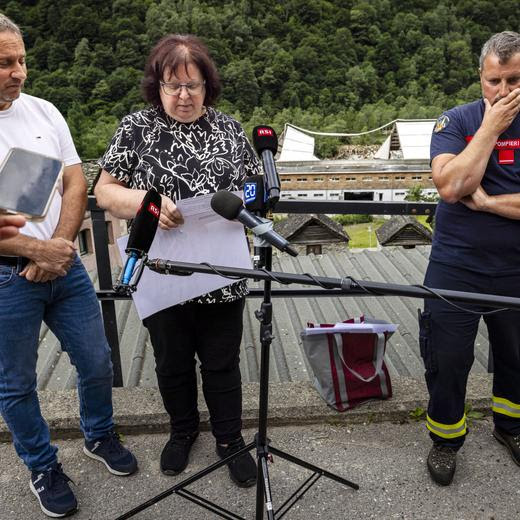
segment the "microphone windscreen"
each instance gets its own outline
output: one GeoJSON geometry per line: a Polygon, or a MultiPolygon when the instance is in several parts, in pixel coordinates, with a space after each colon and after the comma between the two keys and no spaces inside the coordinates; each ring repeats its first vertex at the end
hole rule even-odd
{"type": "Polygon", "coordinates": [[[155,189],[151,189],[146,193],[134,219],[131,228],[127,246],[126,252],[133,250],[148,253],[155,236],[158,226],[161,207],[161,196],[155,189]]]}
{"type": "Polygon", "coordinates": [[[238,215],[238,214],[243,207],[243,202],[239,197],[228,191],[222,190],[217,192],[212,196],[211,205],[214,212],[229,220],[234,220],[238,215]]]}
{"type": "Polygon", "coordinates": [[[275,156],[278,150],[278,142],[276,134],[273,128],[268,126],[256,126],[253,130],[253,144],[256,151],[259,155],[265,150],[270,150],[275,156]]]}

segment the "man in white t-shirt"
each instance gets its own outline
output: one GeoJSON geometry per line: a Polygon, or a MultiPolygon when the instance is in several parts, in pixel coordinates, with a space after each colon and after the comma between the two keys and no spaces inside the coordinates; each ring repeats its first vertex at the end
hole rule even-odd
{"type": "MultiPolygon", "coordinates": [[[[73,243],[82,222],[86,205],[86,184],[68,126],[59,111],[50,102],[21,93],[27,75],[24,45],[20,29],[10,20],[0,13],[0,163],[11,147],[19,147],[61,159],[65,165],[62,182],[53,198],[47,217],[40,223],[28,222],[15,237],[0,241],[0,412],[12,434],[15,449],[31,472],[30,488],[38,499],[43,512],[53,517],[67,516],[77,509],[77,503],[57,456],[57,448],[50,444],[49,429],[40,412],[36,387],[36,363],[40,327],[43,320],[58,338],[77,370],[81,428],[85,437],[84,454],[104,463],[110,472],[117,475],[128,475],[136,471],[137,463],[133,455],[122,445],[113,430],[112,403],[112,367],[109,347],[105,338],[99,306],[93,286],[77,254],[73,243]]],[[[24,183],[24,172],[20,171],[20,182],[24,183]]]]}

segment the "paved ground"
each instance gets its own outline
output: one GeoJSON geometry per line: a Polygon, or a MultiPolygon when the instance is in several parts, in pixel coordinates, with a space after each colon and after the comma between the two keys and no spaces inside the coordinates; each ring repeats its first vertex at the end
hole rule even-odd
{"type": "MultiPolygon", "coordinates": [[[[488,419],[473,422],[465,447],[459,453],[458,468],[454,483],[448,488],[440,487],[431,482],[425,467],[425,462],[429,441],[423,424],[414,422],[402,424],[390,423],[290,426],[269,429],[273,445],[358,483],[361,490],[356,491],[323,478],[316,485],[284,518],[291,519],[433,519],[466,520],[475,519],[512,520],[520,518],[520,468],[514,465],[506,451],[491,436],[492,426],[488,419]]],[[[97,520],[112,519],[161,492],[181,479],[204,467],[216,459],[212,437],[208,432],[203,432],[194,447],[192,461],[186,473],[178,477],[165,477],[158,470],[158,455],[167,437],[163,434],[131,435],[126,438],[126,444],[138,455],[140,470],[136,475],[126,478],[113,477],[98,463],[81,454],[81,439],[59,440],[60,458],[68,474],[76,483],[76,493],[80,503],[80,510],[74,518],[78,520],[93,519],[97,520]]],[[[28,520],[44,518],[28,486],[28,473],[19,461],[10,443],[0,443],[0,520],[28,520]]],[[[255,491],[238,489],[230,482],[225,467],[193,487],[249,520],[255,518],[255,491]]],[[[174,495],[134,517],[138,520],[212,519],[216,516],[174,495]]],[[[308,472],[277,457],[270,467],[275,507],[281,504],[308,472]]],[[[244,435],[249,442],[255,432],[247,430],[244,435]]]]}

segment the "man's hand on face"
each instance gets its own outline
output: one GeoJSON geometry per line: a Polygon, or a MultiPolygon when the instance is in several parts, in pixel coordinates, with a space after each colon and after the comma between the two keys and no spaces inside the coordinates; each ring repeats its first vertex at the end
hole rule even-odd
{"type": "Polygon", "coordinates": [[[25,277],[30,281],[46,281],[54,279],[58,276],[65,276],[72,265],[76,256],[76,248],[72,242],[63,238],[51,238],[53,239],[43,241],[37,253],[30,262],[20,274],[25,277]]]}
{"type": "Polygon", "coordinates": [[[510,125],[520,110],[520,87],[512,91],[506,96],[496,101],[493,105],[484,97],[485,111],[482,126],[488,129],[497,136],[504,132],[510,125]]]}

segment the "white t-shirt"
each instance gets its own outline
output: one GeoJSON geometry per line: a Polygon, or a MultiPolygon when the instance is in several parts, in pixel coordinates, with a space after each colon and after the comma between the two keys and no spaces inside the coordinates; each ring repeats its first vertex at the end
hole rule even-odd
{"type": "MultiPolygon", "coordinates": [[[[19,98],[15,100],[7,110],[0,111],[0,163],[5,157],[9,149],[13,147],[18,147],[61,159],[67,167],[81,162],[76,150],[67,123],[57,108],[51,102],[22,93],[19,98]]],[[[63,187],[61,181],[59,187],[53,198],[48,213],[44,221],[38,223],[29,222],[20,230],[23,234],[44,240],[51,238],[56,228],[61,210],[63,187]]],[[[23,183],[23,172],[19,174],[23,183]]]]}

